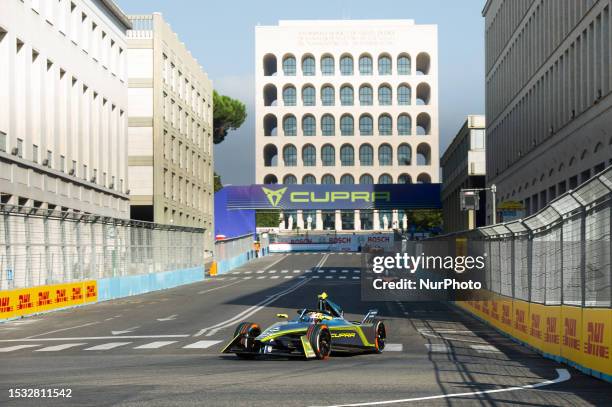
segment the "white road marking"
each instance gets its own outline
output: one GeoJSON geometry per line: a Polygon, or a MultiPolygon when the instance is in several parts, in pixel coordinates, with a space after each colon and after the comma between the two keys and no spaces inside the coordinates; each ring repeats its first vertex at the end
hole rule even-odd
{"type": "Polygon", "coordinates": [[[385,343],[384,351],[387,352],[387,351],[394,352],[402,352],[403,350],[403,344],[399,343],[387,343],[386,345],[385,343]]]}
{"type": "Polygon", "coordinates": [[[334,276],[325,276],[326,279],[330,279],[334,278],[334,276]]]}
{"type": "Polygon", "coordinates": [[[252,271],[245,271],[244,274],[252,274],[252,271]]]}
{"type": "MultiPolygon", "coordinates": [[[[445,340],[448,341],[453,341],[470,343],[483,344],[487,344],[487,342],[483,340],[472,340],[468,339],[454,338],[443,336],[440,334],[445,333],[453,334],[451,333],[473,333],[473,331],[466,330],[462,331],[450,330],[441,331],[421,328],[422,329],[417,329],[422,336],[445,340]]],[[[423,310],[417,310],[413,313],[423,313],[428,312],[423,310]]]]}
{"type": "Polygon", "coordinates": [[[353,270],[353,273],[360,273],[360,270],[353,270]]]}
{"type": "Polygon", "coordinates": [[[324,270],[319,270],[316,272],[320,273],[324,273],[324,270]]]}
{"type": "Polygon", "coordinates": [[[567,369],[556,369],[557,374],[557,378],[527,385],[480,391],[457,393],[429,396],[413,398],[392,400],[368,402],[327,406],[328,407],[356,407],[365,406],[384,405],[401,403],[449,398],[473,396],[479,395],[514,391],[532,389],[560,383],[567,381],[572,377],[567,369]]]}
{"type": "Polygon", "coordinates": [[[264,279],[268,277],[265,276],[258,276],[257,279],[264,279]]]}
{"type": "Polygon", "coordinates": [[[156,349],[178,342],[176,341],[155,341],[146,344],[135,347],[133,348],[136,349],[156,349]]]}
{"type": "Polygon", "coordinates": [[[185,334],[172,334],[168,335],[149,335],[115,336],[84,337],[80,337],[72,338],[68,337],[52,338],[42,338],[30,339],[26,338],[18,339],[0,339],[0,343],[9,342],[30,342],[53,341],[71,341],[75,340],[84,341],[90,340],[123,339],[144,339],[167,338],[181,338],[188,337],[191,335],[185,334]]]}
{"type": "Polygon", "coordinates": [[[286,279],[291,279],[294,277],[290,275],[288,275],[283,277],[286,279]]]}
{"type": "Polygon", "coordinates": [[[49,334],[68,330],[80,328],[92,325],[98,324],[100,322],[90,322],[92,323],[88,323],[75,326],[66,328],[59,329],[35,335],[29,336],[27,337],[28,339],[46,335],[49,334]]]}
{"type": "Polygon", "coordinates": [[[244,279],[242,280],[247,280],[252,279],[252,276],[247,276],[242,278],[244,279]]]}
{"type": "Polygon", "coordinates": [[[436,353],[449,353],[450,351],[449,347],[445,344],[425,344],[425,345],[429,352],[436,353]]]}
{"type": "Polygon", "coordinates": [[[501,351],[494,346],[490,345],[470,345],[471,348],[475,350],[479,353],[501,353],[501,351]]]}
{"type": "Polygon", "coordinates": [[[280,277],[276,275],[275,276],[271,276],[270,279],[277,279],[280,277]]]}
{"type": "Polygon", "coordinates": [[[303,276],[298,276],[299,279],[304,279],[307,277],[305,276],[301,275],[303,276]]]}
{"type": "Polygon", "coordinates": [[[232,277],[227,279],[229,280],[227,281],[231,281],[236,280],[239,278],[237,277],[232,277]]]}
{"type": "Polygon", "coordinates": [[[268,265],[262,270],[266,271],[267,270],[281,261],[287,257],[287,255],[281,255],[279,259],[268,265]]]}
{"type": "Polygon", "coordinates": [[[78,346],[86,345],[86,343],[67,343],[69,344],[64,344],[52,346],[34,350],[37,352],[52,352],[59,351],[67,349],[78,346]]]}
{"type": "Polygon", "coordinates": [[[275,270],[269,270],[268,273],[272,274],[278,272],[275,270]]]}
{"type": "Polygon", "coordinates": [[[352,279],[354,280],[358,280],[361,278],[358,276],[353,276],[352,279]]]}
{"type": "Polygon", "coordinates": [[[199,291],[198,294],[202,294],[220,289],[234,285],[240,283],[240,281],[236,281],[236,282],[228,284],[213,288],[205,290],[199,291]]]}
{"type": "Polygon", "coordinates": [[[222,277],[217,277],[219,278],[215,278],[215,280],[220,281],[222,281],[226,278],[222,277]]]}
{"type": "Polygon", "coordinates": [[[290,271],[288,270],[281,270],[281,273],[287,273],[290,271]]]}
{"type": "Polygon", "coordinates": [[[210,347],[221,342],[221,340],[201,340],[203,341],[198,341],[188,345],[182,347],[185,349],[205,349],[210,347]]]}
{"type": "Polygon", "coordinates": [[[336,273],[337,270],[333,269],[328,271],[331,273],[336,273]]]}
{"type": "Polygon", "coordinates": [[[6,353],[4,352],[10,352],[22,349],[30,348],[39,346],[41,345],[35,344],[29,344],[25,345],[17,345],[8,347],[0,348],[0,352],[6,353]]]}
{"type": "Polygon", "coordinates": [[[174,314],[167,317],[161,318],[157,318],[157,321],[163,322],[164,321],[171,321],[175,319],[178,315],[176,314],[174,314]]]}
{"type": "Polygon", "coordinates": [[[300,270],[293,270],[293,273],[299,273],[302,271],[300,270]]]}
{"type": "Polygon", "coordinates": [[[265,270],[260,270],[256,271],[257,274],[261,274],[265,273],[265,270]]]}
{"type": "Polygon", "coordinates": [[[320,277],[316,275],[315,275],[310,278],[314,279],[318,279],[320,277]]]}
{"type": "Polygon", "coordinates": [[[305,273],[312,273],[312,270],[308,269],[303,272],[305,273]]]}
{"type": "Polygon", "coordinates": [[[114,335],[120,335],[133,332],[135,330],[139,328],[139,326],[135,326],[135,327],[128,328],[124,330],[115,331],[111,331],[111,334],[114,335]]]}
{"type": "Polygon", "coordinates": [[[345,269],[344,269],[340,272],[344,273],[348,273],[350,271],[345,269]]]}
{"type": "Polygon", "coordinates": [[[127,345],[133,342],[110,342],[104,344],[98,345],[84,349],[84,350],[91,351],[104,350],[108,350],[127,345]]]}
{"type": "Polygon", "coordinates": [[[348,277],[344,276],[339,276],[339,279],[345,279],[348,277]]]}

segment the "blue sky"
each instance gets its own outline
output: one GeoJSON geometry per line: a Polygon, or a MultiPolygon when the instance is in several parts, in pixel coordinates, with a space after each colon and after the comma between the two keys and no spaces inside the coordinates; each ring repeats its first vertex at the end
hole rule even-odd
{"type": "Polygon", "coordinates": [[[467,114],[484,114],[484,20],[481,15],[485,0],[311,0],[306,2],[269,0],[242,0],[229,2],[208,0],[115,0],[127,14],[140,14],[160,12],[208,73],[219,92],[242,100],[247,106],[249,117],[239,130],[230,134],[223,143],[215,147],[215,170],[222,175],[223,184],[251,184],[254,180],[254,26],[259,25],[274,25],[280,19],[402,19],[414,19],[417,24],[438,24],[439,60],[440,135],[442,153],[465,119],[467,114]]]}

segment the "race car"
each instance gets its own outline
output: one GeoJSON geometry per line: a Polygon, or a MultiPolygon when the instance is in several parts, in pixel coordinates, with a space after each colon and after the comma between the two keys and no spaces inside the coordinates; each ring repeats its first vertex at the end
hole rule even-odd
{"type": "MultiPolygon", "coordinates": [[[[324,292],[318,296],[317,307],[313,309],[304,308],[297,311],[297,318],[276,323],[262,331],[259,325],[251,322],[242,322],[236,327],[232,340],[223,348],[222,353],[235,353],[239,358],[250,359],[260,355],[287,356],[297,356],[309,359],[326,359],[332,352],[365,353],[381,353],[385,347],[386,331],[384,323],[376,318],[378,311],[374,309],[368,311],[361,321],[349,321],[344,318],[344,312],[339,306],[328,299],[328,295],[324,292]]],[[[277,318],[288,319],[288,314],[277,314],[277,318]]]]}

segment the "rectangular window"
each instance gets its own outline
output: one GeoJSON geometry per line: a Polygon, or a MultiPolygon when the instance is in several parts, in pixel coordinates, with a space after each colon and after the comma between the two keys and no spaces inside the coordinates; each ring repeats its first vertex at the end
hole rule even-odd
{"type": "Polygon", "coordinates": [[[82,173],[82,175],[81,173],[83,179],[87,180],[88,174],[88,168],[86,164],[83,164],[82,173]]]}
{"type": "Polygon", "coordinates": [[[47,167],[52,168],[53,166],[53,154],[51,150],[48,150],[47,153],[47,159],[46,157],[47,162],[47,164],[46,162],[47,167]]]}
{"type": "Polygon", "coordinates": [[[33,145],[32,148],[32,160],[34,163],[38,163],[39,150],[37,145],[33,145]]]}
{"type": "Polygon", "coordinates": [[[19,158],[23,158],[23,140],[18,138],[17,141],[17,155],[19,158]]]}
{"type": "Polygon", "coordinates": [[[92,182],[97,182],[97,169],[94,169],[93,172],[92,182]]]}
{"type": "Polygon", "coordinates": [[[76,174],[77,166],[77,162],[76,160],[72,160],[72,162],[71,175],[75,176],[76,174]]]}
{"type": "Polygon", "coordinates": [[[5,132],[0,131],[0,151],[5,152],[6,152],[7,136],[5,132]]]}
{"type": "Polygon", "coordinates": [[[65,156],[61,155],[60,158],[60,166],[59,170],[63,172],[65,172],[66,167],[65,166],[65,156]]]}

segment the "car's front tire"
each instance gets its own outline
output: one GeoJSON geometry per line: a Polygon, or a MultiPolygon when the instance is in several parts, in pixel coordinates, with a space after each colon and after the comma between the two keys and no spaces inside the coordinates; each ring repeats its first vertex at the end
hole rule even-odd
{"type": "Polygon", "coordinates": [[[328,358],[331,353],[331,335],[329,330],[326,325],[318,325],[311,325],[307,332],[307,337],[314,352],[317,359],[324,359],[328,358]]]}
{"type": "Polygon", "coordinates": [[[234,333],[234,337],[241,335],[241,340],[240,338],[239,344],[243,347],[245,352],[238,352],[234,353],[240,358],[245,359],[253,359],[256,355],[252,353],[258,350],[256,345],[255,338],[261,334],[261,330],[258,324],[250,322],[241,322],[236,328],[234,333]]]}
{"type": "Polygon", "coordinates": [[[386,328],[383,322],[379,320],[374,320],[373,323],[375,335],[375,346],[374,351],[377,353],[382,353],[384,349],[385,345],[386,337],[386,328]]]}

